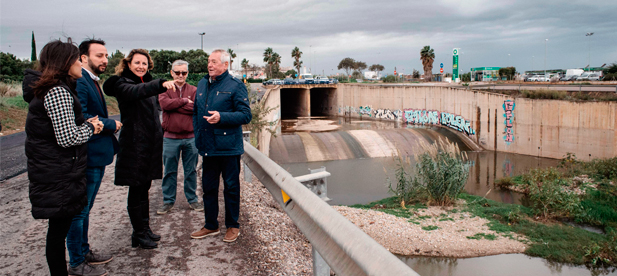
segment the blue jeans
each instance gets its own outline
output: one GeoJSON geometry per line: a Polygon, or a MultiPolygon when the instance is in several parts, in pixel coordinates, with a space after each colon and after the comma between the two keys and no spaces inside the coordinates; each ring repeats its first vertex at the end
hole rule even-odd
{"type": "Polygon", "coordinates": [[[164,138],[163,143],[163,152],[164,174],[162,184],[163,202],[166,204],[174,204],[176,199],[177,179],[178,164],[181,152],[184,172],[184,192],[188,203],[193,203],[198,201],[198,198],[196,194],[196,168],[198,157],[198,151],[195,145],[195,138],[179,139],[164,138]]]}
{"type": "Polygon", "coordinates": [[[66,241],[70,259],[69,265],[74,268],[85,261],[85,256],[90,250],[88,240],[89,216],[90,211],[92,208],[102,180],[106,168],[104,167],[87,167],[86,173],[87,185],[87,204],[82,211],[73,218],[67,237],[66,241]]]}
{"type": "Polygon", "coordinates": [[[224,186],[225,218],[225,224],[227,228],[240,228],[238,223],[240,204],[240,184],[239,180],[240,166],[240,155],[235,156],[229,156],[203,157],[202,184],[204,195],[203,195],[205,219],[205,229],[214,230],[219,228],[217,217],[219,211],[218,198],[220,177],[222,175],[224,186]]]}

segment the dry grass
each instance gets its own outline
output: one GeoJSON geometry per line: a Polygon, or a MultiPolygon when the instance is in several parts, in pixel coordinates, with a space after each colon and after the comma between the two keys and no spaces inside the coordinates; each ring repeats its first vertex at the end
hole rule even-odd
{"type": "Polygon", "coordinates": [[[20,82],[12,82],[8,83],[0,82],[0,97],[11,97],[22,96],[23,93],[22,88],[22,83],[20,82]]]}

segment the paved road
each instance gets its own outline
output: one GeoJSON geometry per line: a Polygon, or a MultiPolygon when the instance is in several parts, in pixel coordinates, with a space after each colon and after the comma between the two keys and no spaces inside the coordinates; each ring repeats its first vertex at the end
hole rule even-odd
{"type": "MultiPolygon", "coordinates": [[[[25,132],[20,132],[10,135],[4,136],[0,136],[0,181],[4,181],[27,171],[26,164],[27,160],[25,153],[24,145],[26,137],[25,132]]],[[[111,119],[120,120],[120,115],[115,115],[108,117],[111,119]]]]}
{"type": "Polygon", "coordinates": [[[20,174],[26,171],[26,158],[24,148],[24,144],[26,136],[24,131],[6,136],[0,136],[0,182],[12,177],[20,174]]]}
{"type": "MultiPolygon", "coordinates": [[[[111,262],[102,266],[112,275],[253,275],[258,274],[247,265],[248,255],[251,250],[246,244],[248,237],[238,239],[236,243],[226,243],[222,241],[223,235],[196,240],[190,238],[190,233],[200,228],[204,222],[204,213],[190,210],[182,191],[182,180],[179,180],[177,200],[173,210],[165,216],[155,215],[155,209],[162,204],[160,180],[154,181],[150,192],[152,229],[163,237],[158,248],[153,250],[133,249],[130,245],[130,236],[132,231],[126,209],[127,188],[113,185],[114,165],[109,165],[106,170],[105,176],[90,217],[90,242],[93,249],[114,254],[114,258],[111,262]]],[[[28,181],[27,174],[22,174],[0,183],[0,215],[2,222],[0,229],[0,275],[48,275],[48,269],[45,257],[45,239],[47,228],[47,220],[34,220],[30,214],[31,207],[28,197],[28,181]]],[[[241,214],[240,224],[247,225],[246,215],[241,214]]],[[[223,207],[222,188],[219,197],[219,206],[223,207]]],[[[198,195],[201,195],[201,183],[198,181],[198,195]]],[[[222,211],[218,221],[224,222],[222,211]]],[[[182,170],[179,170],[179,179],[182,178],[182,170]]]]}

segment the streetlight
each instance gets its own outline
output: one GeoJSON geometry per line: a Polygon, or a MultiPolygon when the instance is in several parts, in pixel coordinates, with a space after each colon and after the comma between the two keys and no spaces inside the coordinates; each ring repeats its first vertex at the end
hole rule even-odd
{"type": "Polygon", "coordinates": [[[309,54],[311,54],[310,62],[309,71],[311,74],[312,72],[312,55],[313,57],[312,52],[312,45],[310,45],[309,48],[309,54]]]}
{"type": "Polygon", "coordinates": [[[588,44],[589,49],[588,64],[587,66],[590,68],[591,68],[590,65],[590,51],[591,53],[590,43],[591,37],[594,33],[595,32],[590,32],[585,34],[587,35],[585,36],[589,37],[588,44]]]}
{"type": "Polygon", "coordinates": [[[203,37],[205,34],[205,32],[201,32],[203,33],[199,33],[197,34],[201,36],[201,49],[203,52],[203,37]]]}
{"type": "Polygon", "coordinates": [[[548,39],[545,39],[545,50],[544,65],[544,79],[546,82],[546,76],[547,78],[546,71],[546,63],[547,49],[547,45],[548,39]]]}
{"type": "MultiPolygon", "coordinates": [[[[508,54],[508,67],[512,66],[511,65],[510,62],[511,64],[510,59],[511,54],[508,54]]],[[[510,78],[509,74],[508,77],[509,78],[510,78]]]]}

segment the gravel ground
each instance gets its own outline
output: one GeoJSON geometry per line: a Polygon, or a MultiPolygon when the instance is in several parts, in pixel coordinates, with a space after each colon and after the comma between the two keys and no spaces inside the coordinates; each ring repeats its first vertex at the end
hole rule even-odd
{"type": "Polygon", "coordinates": [[[413,220],[419,224],[412,223],[407,219],[373,210],[358,209],[342,206],[333,207],[366,233],[391,252],[399,255],[412,256],[473,257],[512,253],[522,253],[526,248],[524,240],[513,234],[511,239],[488,229],[486,225],[489,221],[483,218],[475,217],[468,213],[450,213],[439,207],[432,207],[415,211],[415,216],[413,220]],[[495,240],[467,238],[477,234],[495,235],[495,240]],[[434,230],[423,230],[423,226],[428,229],[438,227],[434,230]]]}

